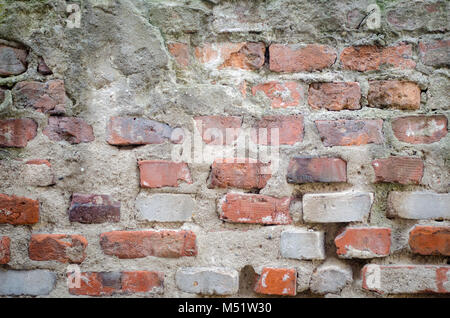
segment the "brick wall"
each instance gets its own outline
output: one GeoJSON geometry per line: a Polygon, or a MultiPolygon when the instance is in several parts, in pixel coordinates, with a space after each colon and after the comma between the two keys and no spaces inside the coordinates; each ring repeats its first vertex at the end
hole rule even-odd
{"type": "Polygon", "coordinates": [[[378,9],[367,16],[366,8],[374,1],[356,0],[343,3],[280,0],[274,1],[129,1],[91,0],[68,12],[65,1],[16,1],[5,4],[0,26],[0,296],[85,297],[193,297],[211,295],[243,297],[294,296],[390,297],[423,294],[430,296],[450,293],[450,138],[448,133],[450,44],[447,1],[377,1],[378,9]]]}

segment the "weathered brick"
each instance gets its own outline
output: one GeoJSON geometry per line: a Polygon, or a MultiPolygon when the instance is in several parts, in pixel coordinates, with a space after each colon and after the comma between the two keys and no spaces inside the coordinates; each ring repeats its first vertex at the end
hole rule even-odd
{"type": "Polygon", "coordinates": [[[21,271],[17,270],[8,270],[4,271],[0,271],[0,295],[18,296],[23,295],[37,296],[40,295],[48,295],[54,289],[56,281],[56,277],[55,273],[45,270],[25,270],[21,271]]]}
{"type": "Polygon", "coordinates": [[[190,267],[186,268],[181,268],[177,270],[175,277],[177,287],[181,290],[188,293],[193,293],[203,295],[232,295],[237,293],[239,288],[239,274],[236,270],[232,269],[216,267],[190,267]]]}
{"type": "Polygon", "coordinates": [[[0,224],[4,223],[16,225],[35,224],[39,221],[39,201],[23,197],[4,195],[6,194],[0,194],[0,224]]]}
{"type": "Polygon", "coordinates": [[[198,116],[194,118],[197,130],[200,134],[204,142],[208,144],[215,145],[228,145],[233,144],[238,137],[239,136],[242,122],[242,118],[235,116],[198,116]]]}
{"type": "Polygon", "coordinates": [[[187,68],[188,67],[190,63],[189,52],[189,45],[184,43],[169,43],[168,45],[168,49],[170,53],[174,58],[177,64],[183,68],[187,68]]]}
{"type": "Polygon", "coordinates": [[[251,132],[252,141],[257,144],[266,145],[294,145],[295,143],[302,142],[303,140],[304,131],[303,116],[295,115],[290,116],[265,116],[255,124],[254,128],[251,132]]]}
{"type": "Polygon", "coordinates": [[[12,90],[14,101],[17,105],[24,107],[30,107],[35,109],[40,112],[55,114],[65,114],[65,109],[66,97],[64,84],[64,80],[51,80],[44,83],[33,81],[25,81],[17,83],[12,90]]]}
{"type": "Polygon", "coordinates": [[[28,54],[26,50],[12,47],[0,44],[0,76],[2,77],[14,75],[18,75],[24,73],[27,69],[27,58],[28,54]]]}
{"type": "Polygon", "coordinates": [[[304,183],[325,182],[347,182],[347,170],[346,161],[339,158],[294,158],[290,160],[287,173],[287,181],[290,183],[296,183],[300,184],[304,183]]]}
{"type": "Polygon", "coordinates": [[[296,283],[297,277],[295,269],[279,268],[269,268],[267,267],[262,269],[262,271],[255,286],[254,291],[259,294],[277,295],[288,296],[296,296],[296,283]]]}
{"type": "Polygon", "coordinates": [[[116,223],[120,221],[120,211],[121,203],[113,200],[113,199],[110,195],[96,194],[87,194],[73,193],[71,200],[71,204],[68,213],[70,222],[76,222],[88,224],[111,222],[116,223]]]}
{"type": "Polygon", "coordinates": [[[324,232],[320,231],[292,230],[286,230],[281,233],[280,246],[280,252],[282,257],[287,258],[303,260],[312,260],[319,259],[317,260],[325,259],[324,236],[324,232]]]}
{"type": "Polygon", "coordinates": [[[409,245],[413,253],[424,255],[435,255],[450,256],[450,226],[427,226],[417,225],[409,232],[409,245]]]}
{"type": "Polygon", "coordinates": [[[409,293],[413,294],[420,293],[450,293],[449,275],[450,271],[450,266],[442,265],[443,266],[433,265],[384,265],[368,264],[363,267],[362,272],[362,288],[384,294],[405,294],[409,293]]]}
{"type": "Polygon", "coordinates": [[[86,238],[80,235],[52,234],[32,234],[29,245],[29,256],[31,260],[40,261],[57,261],[63,263],[74,263],[79,264],[83,262],[86,257],[86,248],[88,244],[86,238]]]}
{"type": "Polygon", "coordinates": [[[350,284],[353,280],[351,267],[343,263],[336,261],[332,259],[332,260],[324,263],[317,268],[314,272],[311,278],[310,287],[311,292],[318,294],[328,294],[326,293],[338,294],[346,285],[350,284]]]}
{"type": "Polygon", "coordinates": [[[335,238],[336,252],[339,257],[344,258],[360,258],[364,259],[371,258],[388,256],[390,252],[391,240],[391,229],[387,228],[369,227],[359,227],[357,228],[347,228],[335,238]]]}
{"type": "Polygon", "coordinates": [[[416,64],[412,59],[412,46],[408,44],[400,44],[395,46],[388,47],[370,46],[372,45],[362,46],[348,47],[343,50],[340,56],[340,59],[343,69],[353,70],[362,72],[374,70],[378,70],[384,67],[391,67],[403,69],[408,69],[415,68],[416,64]]]}
{"type": "Polygon", "coordinates": [[[383,120],[379,119],[365,119],[363,120],[319,120],[315,121],[319,134],[325,146],[358,146],[373,143],[378,144],[382,144],[384,140],[382,132],[383,120]]]}
{"type": "Polygon", "coordinates": [[[218,207],[220,219],[227,222],[240,223],[269,224],[288,224],[293,223],[289,213],[290,197],[277,198],[264,195],[252,194],[247,194],[229,193],[221,199],[218,207]]]}
{"type": "Polygon", "coordinates": [[[346,222],[363,221],[369,214],[373,200],[373,194],[364,192],[343,192],[339,193],[307,194],[303,195],[303,218],[305,222],[317,223],[346,222]]]}
{"type": "Polygon", "coordinates": [[[26,147],[28,142],[36,137],[37,133],[37,129],[38,125],[33,119],[25,118],[20,118],[16,119],[8,119],[0,120],[0,147],[16,147],[21,148],[26,147]]]}
{"type": "Polygon", "coordinates": [[[213,162],[208,182],[208,188],[228,188],[230,187],[246,189],[260,189],[264,188],[267,182],[271,177],[270,168],[270,164],[263,163],[253,159],[228,158],[224,159],[217,159],[213,162]]]}
{"type": "Polygon", "coordinates": [[[360,84],[356,82],[337,82],[335,83],[314,83],[310,84],[308,94],[308,103],[312,109],[324,109],[336,111],[345,109],[354,110],[361,108],[360,102],[361,96],[360,84]]]}
{"type": "Polygon", "coordinates": [[[177,128],[173,129],[169,125],[145,118],[133,117],[111,117],[107,126],[107,142],[112,145],[123,146],[153,144],[161,144],[168,140],[174,143],[178,143],[179,141],[181,129],[177,128]]]}
{"type": "Polygon", "coordinates": [[[410,116],[397,118],[392,121],[392,129],[396,138],[403,142],[414,144],[427,144],[439,141],[447,135],[447,118],[443,115],[434,115],[432,116],[410,116]]]}
{"type": "Polygon", "coordinates": [[[189,194],[167,194],[161,193],[153,194],[149,194],[141,192],[136,198],[135,203],[136,208],[142,219],[149,221],[164,222],[181,222],[190,221],[195,208],[195,201],[189,194]]]}
{"type": "Polygon", "coordinates": [[[420,57],[423,64],[436,67],[441,66],[450,66],[450,40],[432,40],[427,42],[419,42],[419,47],[420,57]]]}
{"type": "Polygon", "coordinates": [[[265,47],[264,43],[258,42],[240,42],[238,43],[214,43],[216,44],[208,43],[195,49],[195,54],[200,63],[220,69],[227,68],[234,68],[248,70],[257,70],[263,66],[265,59],[265,47]]]}
{"type": "Polygon", "coordinates": [[[92,126],[88,125],[83,119],[74,117],[61,117],[51,116],[48,120],[48,126],[43,130],[43,134],[47,136],[50,140],[55,141],[66,141],[72,144],[86,143],[95,140],[94,136],[92,126]]]}
{"type": "Polygon", "coordinates": [[[389,217],[398,217],[408,219],[441,219],[450,220],[450,193],[445,193],[441,194],[429,192],[396,192],[394,191],[389,193],[388,200],[388,208],[387,212],[389,217]]]}
{"type": "Polygon", "coordinates": [[[40,159],[34,159],[32,160],[28,160],[23,167],[22,173],[22,177],[24,184],[34,186],[49,186],[55,184],[55,177],[50,163],[48,160],[40,159]]]}
{"type": "Polygon", "coordinates": [[[149,256],[175,258],[185,256],[197,256],[196,236],[193,232],[181,230],[182,231],[162,230],[160,231],[113,231],[100,234],[100,244],[102,249],[105,254],[115,256],[122,259],[141,258],[149,256]]]}
{"type": "Polygon", "coordinates": [[[269,48],[270,59],[269,63],[271,71],[278,72],[301,72],[305,71],[308,72],[320,70],[328,68],[334,64],[336,60],[337,54],[335,50],[329,46],[317,44],[309,44],[305,46],[294,45],[272,44],[269,48]]]}
{"type": "Polygon", "coordinates": [[[179,163],[175,162],[160,160],[143,160],[138,162],[140,173],[140,186],[144,188],[176,187],[179,187],[179,180],[183,181],[189,184],[192,184],[192,180],[189,168],[187,164],[182,162],[179,163]]]}
{"type": "Polygon", "coordinates": [[[283,108],[300,106],[300,103],[304,100],[304,95],[303,88],[296,82],[291,81],[287,82],[282,82],[270,81],[272,82],[263,83],[252,87],[252,95],[255,96],[259,92],[263,92],[271,101],[271,108],[283,108]]]}
{"type": "Polygon", "coordinates": [[[421,92],[419,87],[415,82],[401,81],[386,81],[369,81],[370,86],[368,94],[368,102],[370,107],[383,108],[393,108],[405,110],[415,110],[420,108],[420,98],[421,92]]]}
{"type": "Polygon", "coordinates": [[[40,74],[45,75],[52,75],[53,73],[46,63],[42,57],[39,57],[38,63],[38,67],[37,70],[40,74]]]}
{"type": "Polygon", "coordinates": [[[161,294],[164,289],[164,273],[153,271],[125,271],[123,272],[87,272],[81,273],[80,283],[79,287],[73,287],[69,288],[69,293],[75,295],[102,296],[110,296],[114,294],[127,294],[138,293],[161,294]]]}
{"type": "Polygon", "coordinates": [[[4,101],[6,96],[6,90],[1,88],[0,89],[0,103],[1,105],[4,101]]]}
{"type": "Polygon", "coordinates": [[[420,158],[400,157],[391,157],[387,158],[377,159],[371,162],[374,169],[375,175],[375,182],[384,182],[406,184],[420,184],[423,174],[424,165],[422,160],[420,158]]]}
{"type": "Polygon", "coordinates": [[[5,236],[0,236],[0,265],[3,264],[7,264],[10,260],[10,243],[11,241],[9,237],[5,236]]]}

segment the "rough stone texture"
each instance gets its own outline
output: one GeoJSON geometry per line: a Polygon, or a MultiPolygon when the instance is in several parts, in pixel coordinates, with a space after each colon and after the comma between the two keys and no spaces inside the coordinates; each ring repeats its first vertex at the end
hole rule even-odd
{"type": "Polygon", "coordinates": [[[143,160],[138,162],[140,174],[140,183],[141,187],[146,188],[176,187],[178,187],[180,181],[188,183],[192,183],[192,180],[189,168],[186,163],[181,163],[159,160],[143,160]]]}
{"type": "Polygon", "coordinates": [[[417,225],[409,232],[409,245],[413,253],[424,255],[435,255],[450,256],[450,226],[425,226],[417,225]]]}
{"type": "Polygon", "coordinates": [[[181,222],[190,221],[195,210],[195,201],[190,195],[184,194],[149,194],[141,192],[137,197],[135,203],[136,208],[142,219],[149,221],[164,222],[181,222]]]}
{"type": "Polygon", "coordinates": [[[405,184],[418,184],[421,182],[423,175],[424,165],[422,160],[418,158],[400,157],[391,157],[387,158],[377,159],[371,163],[375,173],[375,182],[387,182],[405,184]]]}
{"type": "Polygon", "coordinates": [[[251,92],[254,97],[258,92],[262,92],[271,100],[271,104],[272,108],[279,108],[296,107],[300,105],[304,98],[304,94],[303,89],[298,83],[294,82],[277,82],[273,81],[256,85],[252,87],[251,92]]]}
{"type": "Polygon", "coordinates": [[[262,195],[245,194],[229,193],[221,199],[218,206],[220,219],[227,222],[240,223],[249,223],[264,224],[268,225],[273,224],[289,224],[293,222],[289,213],[289,209],[291,198],[287,197],[282,198],[278,198],[262,195]]]}
{"type": "Polygon", "coordinates": [[[408,219],[439,219],[450,220],[450,194],[448,193],[441,194],[429,192],[398,192],[394,191],[389,193],[388,202],[388,215],[392,217],[398,217],[408,219]]]}
{"type": "Polygon", "coordinates": [[[419,42],[419,47],[421,60],[423,64],[433,66],[450,66],[450,40],[433,40],[435,41],[423,42],[419,42]]]}
{"type": "Polygon", "coordinates": [[[18,75],[25,72],[27,69],[27,56],[28,54],[26,50],[8,46],[0,44],[0,76],[3,77],[13,75],[18,75]]]}
{"type": "Polygon", "coordinates": [[[178,288],[188,293],[207,295],[232,295],[238,293],[239,283],[239,275],[236,270],[217,267],[191,267],[189,268],[180,268],[176,273],[175,280],[178,288]]]}
{"type": "Polygon", "coordinates": [[[9,237],[5,236],[0,236],[0,265],[5,264],[7,264],[10,260],[10,243],[11,241],[9,237]]]}
{"type": "Polygon", "coordinates": [[[416,265],[381,265],[369,264],[363,267],[362,272],[363,283],[362,286],[365,289],[375,291],[382,294],[398,294],[433,293],[450,293],[449,283],[449,274],[450,266],[416,265]]]}
{"type": "Polygon", "coordinates": [[[393,108],[409,110],[412,109],[419,109],[420,105],[420,88],[416,83],[404,81],[369,81],[370,87],[368,97],[369,106],[380,108],[393,108]]]}
{"type": "Polygon", "coordinates": [[[36,261],[49,261],[54,260],[63,263],[74,263],[79,264],[83,262],[86,257],[86,253],[85,251],[88,244],[86,238],[80,235],[50,234],[32,234],[29,245],[29,258],[36,261]]]}
{"type": "Polygon", "coordinates": [[[372,143],[379,144],[383,143],[384,139],[382,133],[383,120],[373,120],[365,119],[363,120],[338,120],[334,121],[324,120],[319,120],[315,122],[317,128],[325,146],[357,146],[372,143]]]}
{"type": "Polygon", "coordinates": [[[363,221],[369,214],[373,200],[373,194],[360,192],[345,192],[341,193],[317,194],[305,194],[303,197],[303,218],[305,222],[319,223],[340,222],[344,222],[363,221]]]}
{"type": "Polygon", "coordinates": [[[44,83],[32,81],[27,81],[21,82],[15,85],[12,91],[14,100],[17,106],[27,107],[31,107],[40,112],[55,114],[65,114],[66,97],[64,84],[64,80],[51,80],[44,83]]]}
{"type": "Polygon", "coordinates": [[[303,260],[325,259],[324,236],[323,232],[316,231],[294,230],[286,230],[281,233],[280,246],[280,252],[282,257],[303,260]]]}
{"type": "Polygon", "coordinates": [[[303,141],[304,131],[303,116],[265,116],[260,120],[258,121],[254,127],[253,133],[251,136],[253,142],[263,145],[294,145],[295,143],[303,141]]]}
{"type": "Polygon", "coordinates": [[[0,120],[0,147],[20,147],[18,148],[26,147],[29,141],[35,138],[37,133],[37,123],[33,119],[25,118],[20,118],[18,119],[8,119],[0,120]]]}
{"type": "Polygon", "coordinates": [[[0,194],[0,224],[4,223],[16,225],[34,224],[39,221],[39,201],[23,197],[13,196],[15,195],[10,196],[5,194],[0,194]]]}
{"type": "Polygon", "coordinates": [[[113,199],[110,195],[86,194],[74,193],[72,196],[71,202],[68,213],[70,222],[77,222],[87,224],[95,224],[109,222],[116,223],[120,221],[120,211],[121,203],[113,200],[113,199]]]}
{"type": "Polygon", "coordinates": [[[391,242],[391,229],[387,228],[365,227],[359,228],[347,228],[335,238],[336,252],[339,257],[344,258],[362,258],[362,259],[388,256],[390,252],[391,242]]]}
{"type": "Polygon", "coordinates": [[[6,271],[0,271],[0,295],[7,295],[11,296],[28,295],[34,296],[43,295],[47,295],[54,289],[56,281],[56,277],[55,273],[45,270],[25,270],[21,271],[15,270],[8,270],[6,271]]]}
{"type": "Polygon", "coordinates": [[[53,117],[49,117],[47,127],[43,130],[43,134],[47,136],[50,140],[55,141],[65,141],[71,144],[76,144],[90,142],[95,139],[93,132],[92,126],[86,123],[83,119],[72,117],[53,117]]]}
{"type": "Polygon", "coordinates": [[[309,86],[308,97],[308,103],[311,108],[316,109],[320,109],[324,108],[328,110],[338,111],[344,109],[355,110],[361,108],[360,102],[361,96],[360,85],[356,82],[340,82],[336,83],[314,83],[309,86]]]}
{"type": "Polygon", "coordinates": [[[333,260],[327,261],[318,267],[313,274],[311,279],[310,288],[313,293],[320,294],[334,293],[335,294],[339,293],[345,286],[353,281],[351,267],[343,263],[333,260]]]}
{"type": "Polygon", "coordinates": [[[434,116],[412,116],[397,118],[392,121],[392,129],[396,138],[403,142],[414,144],[427,144],[439,141],[447,135],[447,128],[448,118],[442,115],[438,115],[434,116]]]}
{"type": "Polygon", "coordinates": [[[346,182],[347,178],[347,167],[345,161],[339,158],[293,158],[289,163],[287,174],[287,182],[300,184],[304,183],[323,182],[346,182]]]}
{"type": "Polygon", "coordinates": [[[256,293],[263,294],[273,295],[292,296],[296,295],[296,269],[276,268],[263,268],[258,280],[254,289],[256,293]]]}
{"type": "Polygon", "coordinates": [[[37,70],[40,74],[45,75],[52,75],[53,73],[46,63],[42,57],[40,57],[38,62],[38,66],[37,70]]]}

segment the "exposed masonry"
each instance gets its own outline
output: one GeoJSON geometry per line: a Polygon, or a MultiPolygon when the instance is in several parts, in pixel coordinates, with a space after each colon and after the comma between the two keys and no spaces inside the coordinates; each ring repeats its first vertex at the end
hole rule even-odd
{"type": "Polygon", "coordinates": [[[2,10],[12,13],[0,17],[0,296],[75,297],[264,297],[269,294],[285,297],[402,297],[421,294],[427,297],[450,293],[450,184],[448,119],[450,115],[449,2],[442,0],[411,1],[355,0],[343,3],[299,0],[249,1],[216,0],[174,1],[86,0],[82,2],[80,26],[67,24],[66,1],[9,1],[2,10]],[[367,22],[365,9],[376,3],[380,10],[380,26],[367,22]],[[260,154],[273,151],[278,157],[277,167],[270,164],[260,154]],[[73,275],[79,269],[79,286],[73,275]]]}

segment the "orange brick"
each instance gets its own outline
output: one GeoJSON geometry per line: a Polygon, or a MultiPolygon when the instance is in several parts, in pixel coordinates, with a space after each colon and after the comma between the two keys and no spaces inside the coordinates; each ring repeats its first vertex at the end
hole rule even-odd
{"type": "Polygon", "coordinates": [[[295,143],[302,142],[304,133],[303,116],[294,115],[292,116],[265,116],[257,122],[251,133],[252,141],[257,144],[266,145],[294,145],[295,143]],[[278,128],[278,132],[273,131],[278,128]]]}
{"type": "Polygon", "coordinates": [[[0,194],[0,223],[6,223],[14,225],[36,224],[39,220],[39,201],[30,199],[22,197],[5,195],[6,194],[0,194]]]}
{"type": "Polygon", "coordinates": [[[29,245],[29,258],[36,261],[49,261],[54,260],[63,263],[74,263],[79,264],[83,262],[86,256],[86,248],[88,244],[86,238],[80,235],[50,234],[32,234],[29,245]]]}
{"type": "Polygon", "coordinates": [[[335,243],[337,250],[337,255],[344,258],[364,258],[383,257],[389,255],[391,243],[391,229],[385,228],[363,227],[365,228],[347,228],[339,235],[335,239],[335,243]]]}
{"type": "Polygon", "coordinates": [[[9,237],[5,236],[0,236],[0,265],[3,264],[7,264],[10,260],[10,243],[11,241],[9,237]]]}
{"type": "Polygon", "coordinates": [[[409,238],[409,245],[413,253],[424,255],[435,255],[450,256],[450,226],[423,226],[417,225],[410,231],[409,238]]]}
{"type": "Polygon", "coordinates": [[[263,294],[273,295],[294,296],[296,295],[296,282],[297,278],[295,269],[275,268],[263,268],[260,276],[258,280],[254,289],[256,293],[263,294]]]}
{"type": "Polygon", "coordinates": [[[178,187],[180,180],[192,185],[192,178],[187,164],[161,160],[144,160],[138,162],[140,173],[140,183],[141,187],[148,188],[173,187],[178,187]]]}
{"type": "Polygon", "coordinates": [[[271,108],[281,108],[294,107],[299,106],[304,97],[304,93],[302,87],[298,83],[294,82],[284,82],[282,83],[273,81],[271,82],[264,83],[252,87],[252,93],[254,97],[259,91],[264,93],[271,101],[271,108]]]}

